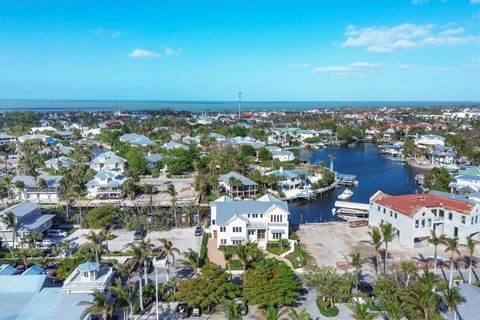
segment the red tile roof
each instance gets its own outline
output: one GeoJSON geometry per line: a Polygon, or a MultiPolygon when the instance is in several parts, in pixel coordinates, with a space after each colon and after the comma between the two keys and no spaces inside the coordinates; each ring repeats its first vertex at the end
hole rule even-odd
{"type": "Polygon", "coordinates": [[[422,208],[427,208],[438,207],[464,214],[470,214],[475,205],[469,202],[452,199],[430,194],[391,196],[381,192],[379,192],[372,200],[373,202],[410,217],[414,215],[422,208]]]}

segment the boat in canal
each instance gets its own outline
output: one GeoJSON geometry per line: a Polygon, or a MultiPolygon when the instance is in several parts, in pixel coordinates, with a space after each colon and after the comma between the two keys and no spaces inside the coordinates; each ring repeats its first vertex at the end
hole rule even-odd
{"type": "Polygon", "coordinates": [[[349,189],[348,188],[344,190],[342,194],[338,195],[338,199],[344,200],[348,199],[353,196],[353,192],[349,189]]]}

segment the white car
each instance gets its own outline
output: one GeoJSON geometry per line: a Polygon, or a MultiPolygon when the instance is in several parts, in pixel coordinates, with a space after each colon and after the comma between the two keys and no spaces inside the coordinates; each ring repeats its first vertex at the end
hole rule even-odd
{"type": "Polygon", "coordinates": [[[68,235],[65,231],[57,229],[50,229],[47,235],[50,237],[55,237],[59,238],[62,237],[66,237],[68,235]]]}
{"type": "Polygon", "coordinates": [[[36,242],[37,247],[46,248],[48,248],[58,243],[56,240],[48,238],[46,238],[41,241],[36,242]]]}

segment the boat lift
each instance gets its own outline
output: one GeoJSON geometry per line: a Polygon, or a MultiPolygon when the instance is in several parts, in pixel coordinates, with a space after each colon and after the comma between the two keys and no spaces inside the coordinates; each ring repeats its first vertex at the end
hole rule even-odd
{"type": "Polygon", "coordinates": [[[332,214],[343,220],[350,222],[351,221],[356,221],[361,220],[368,219],[370,206],[369,204],[360,203],[343,201],[335,201],[334,207],[332,210],[332,214]]]}

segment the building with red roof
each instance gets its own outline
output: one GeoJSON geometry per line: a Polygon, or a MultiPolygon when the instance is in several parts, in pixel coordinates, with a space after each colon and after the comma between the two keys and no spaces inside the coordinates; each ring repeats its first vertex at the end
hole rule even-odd
{"type": "Polygon", "coordinates": [[[454,237],[459,239],[459,243],[466,243],[466,239],[470,236],[480,242],[480,220],[479,203],[461,196],[438,192],[434,192],[427,194],[412,194],[392,196],[379,191],[370,198],[369,223],[370,226],[377,227],[383,223],[391,223],[397,231],[397,241],[402,245],[411,248],[419,246],[426,245],[425,240],[429,238],[431,230],[435,230],[438,236],[454,237]]]}

